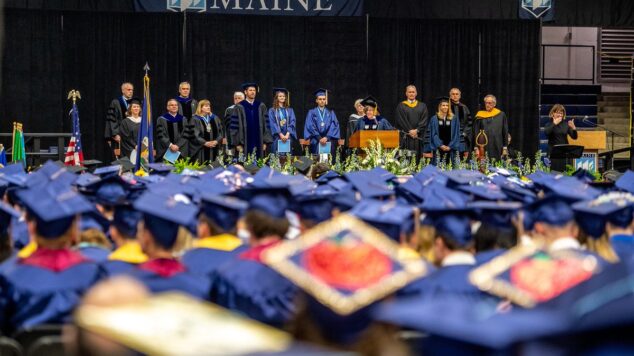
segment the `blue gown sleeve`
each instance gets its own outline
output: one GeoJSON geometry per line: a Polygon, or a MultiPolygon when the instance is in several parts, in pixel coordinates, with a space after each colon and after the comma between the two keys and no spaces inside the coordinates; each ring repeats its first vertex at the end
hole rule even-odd
{"type": "Polygon", "coordinates": [[[288,130],[290,133],[292,138],[296,140],[297,140],[296,127],[296,118],[294,112],[295,111],[291,108],[288,109],[289,115],[288,130]]]}
{"type": "Polygon", "coordinates": [[[277,121],[274,108],[270,108],[268,111],[268,119],[272,137],[274,141],[275,140],[279,138],[280,128],[277,121]]]}
{"type": "Polygon", "coordinates": [[[316,129],[314,117],[313,112],[313,110],[309,110],[307,114],[305,122],[304,137],[305,139],[310,140],[312,139],[317,140],[320,138],[319,133],[316,129]]]}
{"type": "Polygon", "coordinates": [[[441,141],[439,137],[438,126],[438,120],[436,116],[435,115],[431,118],[429,126],[430,142],[429,148],[433,151],[437,150],[443,143],[441,141]]]}
{"type": "Polygon", "coordinates": [[[451,141],[448,146],[453,150],[459,150],[460,148],[460,121],[457,119],[453,119],[451,123],[451,141]]]}
{"type": "Polygon", "coordinates": [[[337,140],[340,138],[340,134],[339,123],[337,118],[335,112],[331,110],[331,118],[332,122],[330,126],[328,131],[327,136],[330,140],[337,140]]]}

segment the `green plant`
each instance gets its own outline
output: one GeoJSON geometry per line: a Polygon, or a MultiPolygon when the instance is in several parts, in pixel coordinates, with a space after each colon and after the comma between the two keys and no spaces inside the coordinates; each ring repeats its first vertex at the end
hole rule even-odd
{"type": "Polygon", "coordinates": [[[182,173],[185,169],[196,170],[200,170],[205,166],[207,165],[207,162],[200,163],[197,161],[191,162],[190,157],[185,157],[187,158],[176,160],[173,166],[175,167],[175,168],[174,172],[178,174],[182,173]]]}

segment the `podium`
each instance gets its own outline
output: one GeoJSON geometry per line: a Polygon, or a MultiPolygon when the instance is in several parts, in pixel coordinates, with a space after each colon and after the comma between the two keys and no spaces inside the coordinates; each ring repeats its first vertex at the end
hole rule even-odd
{"type": "Polygon", "coordinates": [[[582,156],[574,160],[574,166],[575,170],[582,168],[592,172],[596,172],[598,167],[598,156],[599,150],[606,149],[606,131],[582,130],[577,130],[578,138],[575,140],[568,138],[569,144],[583,146],[584,150],[582,156]]]}
{"type": "Polygon", "coordinates": [[[350,137],[349,144],[349,148],[364,148],[369,146],[369,140],[379,140],[381,143],[383,148],[394,148],[399,147],[399,130],[358,130],[350,137]]]}

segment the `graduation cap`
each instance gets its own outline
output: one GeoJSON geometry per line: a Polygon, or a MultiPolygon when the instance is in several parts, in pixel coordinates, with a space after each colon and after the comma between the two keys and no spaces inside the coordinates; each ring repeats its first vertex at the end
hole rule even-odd
{"type": "Polygon", "coordinates": [[[333,209],[336,208],[341,212],[347,211],[353,208],[358,202],[355,191],[351,188],[349,189],[340,190],[337,194],[331,195],[329,197],[333,205],[333,209]]]}
{"type": "Polygon", "coordinates": [[[331,170],[328,170],[328,171],[318,177],[315,181],[316,182],[321,184],[326,183],[333,179],[340,177],[340,174],[335,171],[331,170]]]}
{"type": "Polygon", "coordinates": [[[93,174],[89,173],[86,173],[79,175],[79,177],[75,180],[74,185],[77,186],[80,191],[87,190],[86,188],[98,181],[102,179],[101,178],[93,174]]]}
{"type": "Polygon", "coordinates": [[[240,196],[249,202],[248,210],[254,210],[262,212],[274,218],[282,219],[286,217],[286,212],[289,208],[290,204],[289,198],[290,194],[286,188],[244,188],[239,190],[240,196]]]}
{"type": "Polygon", "coordinates": [[[408,205],[400,204],[395,201],[381,201],[369,200],[362,200],[351,209],[348,213],[351,215],[361,219],[365,222],[373,226],[395,241],[400,241],[401,234],[407,234],[413,232],[415,226],[414,211],[412,207],[408,205]]]}
{"type": "Polygon", "coordinates": [[[430,213],[427,217],[431,219],[432,224],[436,231],[436,236],[441,236],[453,242],[459,246],[464,248],[468,246],[473,239],[473,236],[471,228],[471,215],[466,211],[450,211],[446,212],[438,212],[430,213]]]}
{"type": "Polygon", "coordinates": [[[142,215],[139,211],[135,210],[131,205],[124,204],[115,206],[114,211],[113,219],[111,225],[115,227],[121,234],[129,238],[134,238],[137,234],[137,229],[138,223],[141,219],[142,215]]]}
{"type": "Polygon", "coordinates": [[[286,96],[286,105],[288,108],[291,104],[290,103],[290,92],[288,89],[280,87],[276,87],[272,89],[274,94],[280,93],[280,92],[285,94],[286,96]]]}
{"type": "Polygon", "coordinates": [[[104,163],[98,160],[93,159],[91,160],[84,160],[82,165],[90,170],[92,169],[93,170],[98,166],[104,163]]]}
{"type": "Polygon", "coordinates": [[[368,96],[361,101],[361,105],[365,106],[369,106],[375,108],[375,110],[378,106],[378,102],[372,95],[368,96]]]}
{"type": "Polygon", "coordinates": [[[318,88],[313,94],[315,97],[324,96],[326,97],[326,100],[328,100],[328,90],[323,88],[318,88]]]}
{"type": "Polygon", "coordinates": [[[399,255],[399,245],[392,241],[377,230],[348,214],[342,214],[303,233],[301,239],[287,240],[265,251],[263,255],[263,261],[283,276],[301,288],[307,298],[307,312],[323,335],[331,342],[348,344],[354,342],[372,321],[371,315],[377,302],[398,290],[413,280],[426,275],[428,269],[421,259],[406,259],[399,255]]]}
{"type": "Polygon", "coordinates": [[[497,200],[505,200],[509,197],[504,193],[500,187],[494,184],[482,182],[477,182],[479,183],[467,185],[459,185],[456,189],[473,195],[479,199],[496,201],[497,200]]]}
{"type": "Polygon", "coordinates": [[[167,196],[148,191],[133,203],[133,207],[143,214],[144,227],[151,232],[156,242],[164,248],[171,249],[175,244],[180,226],[191,228],[195,221],[198,214],[198,207],[178,194],[167,196]]]}
{"type": "Polygon", "coordinates": [[[113,175],[120,175],[122,171],[122,166],[120,165],[110,165],[112,166],[102,167],[98,168],[93,171],[93,174],[100,176],[102,178],[113,175]]]}
{"type": "Polygon", "coordinates": [[[486,179],[485,175],[478,171],[463,169],[457,169],[455,170],[442,171],[441,174],[445,175],[448,180],[447,185],[455,186],[456,185],[465,185],[486,179]]]}
{"type": "Polygon", "coordinates": [[[302,156],[295,160],[292,165],[301,173],[305,175],[308,173],[311,167],[314,163],[314,161],[308,157],[302,156]]]}
{"type": "Polygon", "coordinates": [[[599,190],[582,181],[572,177],[562,176],[555,181],[548,185],[547,189],[559,197],[567,200],[570,202],[574,202],[582,200],[590,200],[595,198],[601,194],[599,190]]]}
{"type": "Polygon", "coordinates": [[[150,174],[156,174],[164,176],[166,176],[176,168],[174,166],[163,163],[150,163],[146,165],[149,170],[150,170],[150,174]]]}
{"type": "Polygon", "coordinates": [[[95,209],[92,210],[81,215],[80,223],[79,225],[80,231],[83,231],[91,229],[95,229],[107,234],[110,226],[110,221],[105,217],[101,213],[95,209]]]}
{"type": "Polygon", "coordinates": [[[555,226],[563,226],[572,221],[574,221],[574,213],[568,201],[560,197],[551,194],[530,204],[526,208],[527,212],[530,216],[531,226],[538,222],[540,222],[555,226]]]}
{"type": "Polygon", "coordinates": [[[487,223],[499,228],[507,228],[511,226],[511,217],[523,207],[522,203],[517,202],[495,201],[477,201],[466,204],[468,207],[473,210],[480,221],[487,223]]]}
{"type": "Polygon", "coordinates": [[[613,192],[597,197],[596,199],[588,201],[581,201],[573,204],[572,206],[577,224],[589,235],[598,239],[604,233],[607,222],[620,228],[625,228],[630,225],[634,217],[634,195],[627,193],[613,192]]]}
{"type": "Polygon", "coordinates": [[[248,203],[234,197],[206,194],[202,196],[201,205],[201,212],[209,219],[225,231],[231,231],[235,229],[237,222],[244,213],[248,207],[248,203]]]}
{"type": "Polygon", "coordinates": [[[630,170],[627,170],[615,183],[615,187],[622,191],[625,191],[634,194],[634,171],[630,170]]]}
{"type": "Polygon", "coordinates": [[[254,87],[256,90],[256,92],[259,92],[259,86],[254,82],[248,82],[241,84],[241,86],[244,92],[245,91],[249,88],[252,87],[254,87]]]}
{"type": "Polygon", "coordinates": [[[95,201],[99,204],[112,206],[125,202],[128,196],[130,188],[130,184],[117,175],[110,175],[89,185],[85,186],[85,189],[94,193],[95,201]]]}
{"type": "Polygon", "coordinates": [[[359,171],[355,172],[350,172],[345,175],[346,178],[364,198],[372,198],[389,197],[393,195],[394,191],[388,187],[385,181],[378,179],[374,176],[366,171],[359,171]]]}
{"type": "Polygon", "coordinates": [[[136,104],[140,106],[142,106],[142,101],[141,99],[137,97],[133,97],[128,101],[128,105],[136,104]]]}
{"type": "Polygon", "coordinates": [[[120,165],[122,168],[122,173],[127,172],[133,172],[135,168],[135,164],[131,162],[129,158],[127,157],[123,157],[110,163],[112,164],[110,165],[120,165]]]}
{"type": "Polygon", "coordinates": [[[291,210],[296,212],[301,219],[311,221],[315,223],[320,223],[329,219],[332,217],[333,204],[328,195],[316,195],[311,193],[307,194],[296,196],[291,206],[291,210]]]}
{"type": "Polygon", "coordinates": [[[439,211],[447,211],[449,210],[454,211],[467,210],[466,203],[472,199],[469,196],[459,191],[448,188],[436,183],[428,185],[422,194],[423,202],[419,207],[424,211],[428,212],[439,211]]]}
{"type": "Polygon", "coordinates": [[[19,191],[17,193],[19,199],[26,208],[29,216],[35,219],[36,223],[36,230],[39,236],[54,239],[59,237],[69,229],[77,214],[93,210],[93,205],[78,193],[68,188],[53,184],[19,191]]]}

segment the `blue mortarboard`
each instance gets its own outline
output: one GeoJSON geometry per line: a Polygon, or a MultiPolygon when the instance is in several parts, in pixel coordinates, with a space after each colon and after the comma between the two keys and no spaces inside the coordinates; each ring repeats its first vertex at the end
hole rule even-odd
{"type": "Polygon", "coordinates": [[[453,190],[438,184],[429,184],[423,192],[423,203],[419,206],[422,210],[427,211],[461,210],[466,208],[466,203],[471,200],[469,196],[459,191],[453,190]]]}
{"type": "Polygon", "coordinates": [[[80,231],[84,231],[90,229],[95,229],[105,233],[107,233],[110,225],[110,221],[95,209],[91,210],[93,211],[86,212],[81,215],[80,224],[80,231]]]}
{"type": "Polygon", "coordinates": [[[381,167],[376,167],[366,172],[368,174],[378,180],[382,181],[387,182],[397,177],[392,173],[381,167]]]}
{"type": "Polygon", "coordinates": [[[532,191],[522,186],[516,182],[515,178],[508,179],[502,176],[499,175],[492,177],[492,182],[500,187],[505,194],[511,199],[525,203],[530,203],[537,199],[536,194],[532,191]]]}
{"type": "Polygon", "coordinates": [[[0,173],[0,179],[4,180],[10,184],[10,186],[17,187],[25,187],[29,175],[23,172],[20,172],[16,173],[7,174],[3,173],[0,173]]]}
{"type": "Polygon", "coordinates": [[[235,229],[237,222],[247,209],[248,207],[248,203],[234,197],[214,195],[203,195],[201,202],[201,212],[208,218],[225,231],[231,231],[235,229]]]}
{"type": "Polygon", "coordinates": [[[331,180],[337,178],[341,176],[336,172],[332,170],[330,170],[320,176],[314,181],[321,184],[322,183],[326,183],[331,180]]]}
{"type": "Polygon", "coordinates": [[[273,89],[273,93],[277,94],[275,93],[281,92],[287,95],[288,97],[289,90],[286,88],[280,87],[276,87],[274,88],[273,89]]]}
{"type": "Polygon", "coordinates": [[[82,189],[93,184],[101,179],[97,176],[93,174],[89,173],[84,173],[80,175],[79,175],[77,179],[75,180],[74,184],[78,187],[82,189]]]}
{"type": "Polygon", "coordinates": [[[61,187],[54,184],[50,184],[46,186],[34,188],[17,192],[18,197],[27,209],[28,215],[35,218],[37,231],[39,235],[45,238],[56,238],[63,234],[69,229],[77,214],[93,210],[93,205],[78,193],[65,187],[61,187]]]}
{"type": "Polygon", "coordinates": [[[396,187],[397,194],[404,197],[409,203],[414,203],[418,204],[422,202],[424,198],[423,192],[425,187],[423,185],[420,181],[414,178],[412,178],[396,187]]]}
{"type": "Polygon", "coordinates": [[[414,227],[414,211],[412,207],[408,205],[399,204],[395,201],[362,200],[352,208],[348,213],[362,220],[380,230],[385,234],[396,241],[400,241],[400,237],[401,233],[409,233],[413,231],[414,227]]]}
{"type": "Polygon", "coordinates": [[[328,195],[305,194],[307,195],[300,195],[295,198],[291,208],[300,216],[300,218],[312,221],[318,223],[328,220],[332,217],[333,204],[328,195]]]}
{"type": "Polygon", "coordinates": [[[113,219],[111,225],[115,227],[122,234],[128,237],[136,238],[138,222],[141,220],[142,214],[129,205],[119,205],[115,206],[113,219]]]}
{"type": "Polygon", "coordinates": [[[323,88],[319,88],[312,94],[316,97],[323,96],[328,96],[328,90],[323,88]]]}
{"type": "Polygon", "coordinates": [[[247,90],[248,88],[253,87],[256,89],[256,92],[259,92],[259,86],[254,82],[248,82],[241,84],[241,86],[243,90],[247,90]]]}
{"type": "Polygon", "coordinates": [[[9,205],[0,200],[0,236],[5,234],[7,231],[11,222],[12,218],[16,218],[19,217],[19,212],[14,209],[9,205]]]}
{"type": "Polygon", "coordinates": [[[73,184],[78,177],[74,174],[69,172],[63,165],[61,166],[54,162],[49,160],[38,169],[36,173],[44,175],[48,180],[53,181],[62,181],[68,184],[73,184]]]}
{"type": "Polygon", "coordinates": [[[518,202],[510,202],[476,201],[468,204],[469,208],[473,209],[476,215],[480,221],[491,224],[497,227],[503,228],[507,228],[511,226],[511,218],[518,210],[522,208],[522,204],[518,202]]]}
{"type": "Polygon", "coordinates": [[[463,169],[457,169],[455,170],[444,171],[441,173],[448,178],[448,184],[455,185],[465,185],[474,182],[483,180],[487,177],[485,175],[478,171],[463,169]]]}
{"type": "Polygon", "coordinates": [[[634,171],[630,170],[627,170],[615,183],[615,187],[619,189],[620,190],[628,192],[634,194],[634,171]]]}
{"type": "Polygon", "coordinates": [[[150,170],[150,174],[166,175],[173,171],[174,170],[174,166],[165,164],[163,163],[149,163],[151,164],[147,164],[147,168],[151,169],[150,170]]]}
{"type": "Polygon", "coordinates": [[[333,205],[333,208],[337,208],[341,212],[347,211],[354,207],[358,202],[355,191],[352,188],[347,190],[340,190],[337,194],[331,195],[329,197],[333,205]]]}
{"type": "Polygon", "coordinates": [[[435,166],[430,164],[426,166],[419,172],[412,177],[424,184],[428,183],[432,180],[441,185],[446,185],[448,179],[446,175],[442,174],[442,172],[435,166]]]}
{"type": "Polygon", "coordinates": [[[158,244],[165,248],[172,248],[177,238],[179,225],[190,229],[195,222],[198,214],[198,207],[180,195],[167,196],[154,193],[148,191],[135,201],[133,205],[135,209],[143,213],[144,225],[152,234],[158,244]]]}
{"type": "Polygon", "coordinates": [[[468,214],[461,212],[450,212],[442,213],[438,212],[429,216],[431,219],[437,235],[441,236],[453,242],[462,247],[466,247],[472,240],[473,236],[471,230],[471,219],[468,214]]]}
{"type": "Polygon", "coordinates": [[[594,199],[602,193],[597,189],[592,187],[588,184],[572,177],[563,176],[548,185],[548,189],[554,194],[571,202],[582,200],[587,200],[594,199]]]}
{"type": "Polygon", "coordinates": [[[95,201],[100,204],[107,205],[116,205],[125,202],[129,194],[130,184],[117,175],[111,175],[97,181],[92,184],[85,187],[88,190],[94,192],[95,201]]]}
{"type": "Polygon", "coordinates": [[[289,208],[289,197],[287,189],[257,189],[250,192],[248,200],[249,204],[248,210],[256,210],[267,214],[275,218],[285,218],[286,212],[289,208]]]}
{"type": "Polygon", "coordinates": [[[373,175],[366,171],[359,171],[357,172],[351,172],[346,174],[345,177],[350,181],[357,191],[359,191],[364,198],[371,198],[388,197],[393,195],[394,191],[388,187],[385,181],[378,179],[373,175]]]}
{"type": "Polygon", "coordinates": [[[22,164],[23,163],[13,163],[0,168],[0,178],[4,176],[26,173],[22,164]]]}
{"type": "Polygon", "coordinates": [[[501,188],[495,184],[480,182],[475,184],[463,185],[457,186],[457,189],[464,192],[469,193],[480,199],[487,200],[505,200],[508,198],[506,194],[503,193],[501,188]]]}
{"type": "Polygon", "coordinates": [[[121,173],[122,167],[121,165],[113,165],[111,166],[101,167],[94,170],[93,173],[94,174],[104,178],[111,175],[118,175],[121,173]]]}
{"type": "Polygon", "coordinates": [[[0,180],[0,198],[3,197],[6,191],[9,186],[9,183],[3,180],[0,180]]]}
{"type": "Polygon", "coordinates": [[[423,277],[427,272],[426,266],[420,259],[405,259],[398,255],[399,246],[384,235],[350,215],[342,214],[327,222],[320,224],[303,234],[300,239],[288,240],[266,251],[263,258],[265,263],[301,288],[307,297],[307,312],[322,334],[331,342],[342,344],[353,343],[372,322],[371,314],[377,302],[404,286],[412,280],[423,277]]]}
{"type": "Polygon", "coordinates": [[[630,225],[634,217],[634,196],[629,193],[622,193],[614,192],[600,196],[593,200],[589,201],[581,201],[572,205],[578,225],[589,235],[596,238],[600,237],[604,233],[607,222],[621,228],[624,228],[630,225]]]}
{"type": "Polygon", "coordinates": [[[336,190],[340,191],[345,190],[352,190],[353,188],[352,184],[345,180],[341,178],[335,178],[331,180],[327,183],[327,184],[332,187],[336,190]]]}
{"type": "Polygon", "coordinates": [[[574,220],[574,213],[569,202],[555,195],[549,195],[541,199],[536,201],[526,207],[530,216],[531,226],[538,222],[542,222],[554,226],[562,226],[574,220]]]}

